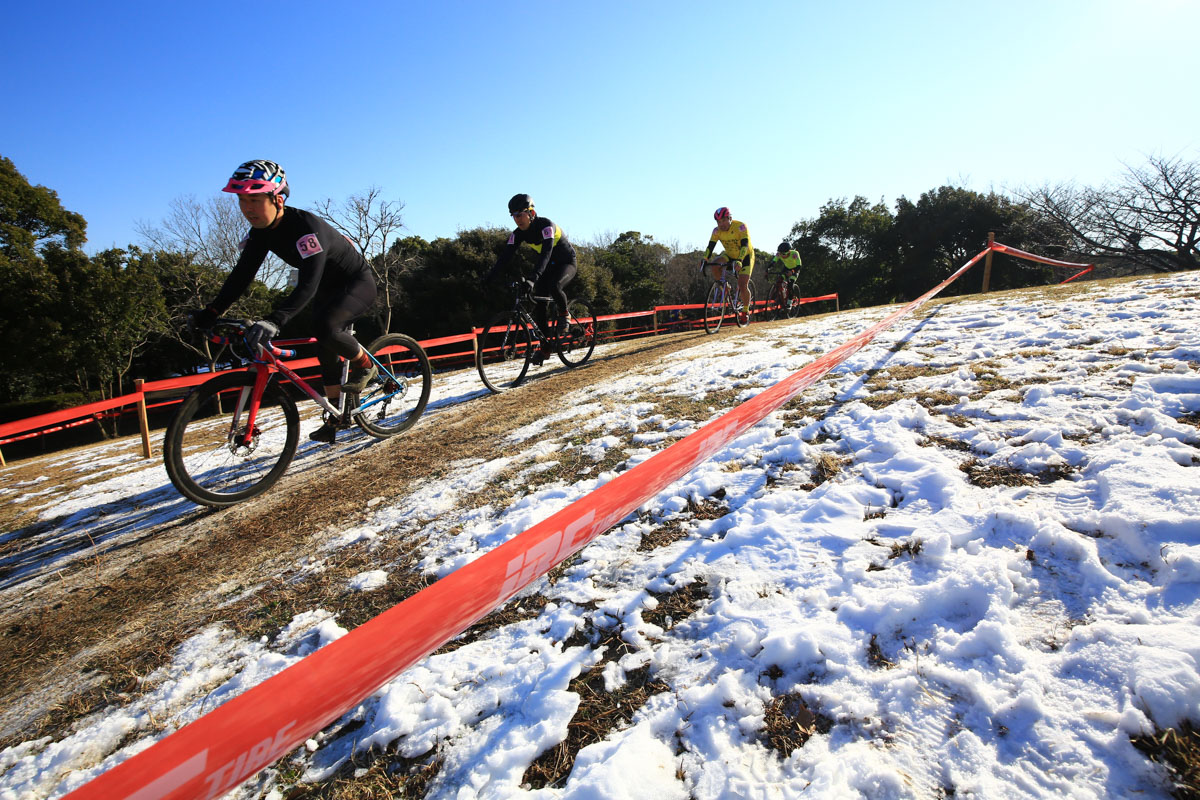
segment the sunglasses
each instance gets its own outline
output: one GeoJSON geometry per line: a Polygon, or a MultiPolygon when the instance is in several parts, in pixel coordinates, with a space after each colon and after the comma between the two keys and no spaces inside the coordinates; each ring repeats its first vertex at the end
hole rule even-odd
{"type": "Polygon", "coordinates": [[[245,190],[256,191],[270,186],[271,184],[259,181],[253,182],[230,182],[229,187],[236,192],[239,192],[245,190]]]}

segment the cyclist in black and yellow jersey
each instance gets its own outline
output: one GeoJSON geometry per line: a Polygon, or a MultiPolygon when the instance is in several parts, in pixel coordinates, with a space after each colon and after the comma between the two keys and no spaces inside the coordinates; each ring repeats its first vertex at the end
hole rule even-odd
{"type": "MultiPolygon", "coordinates": [[[[527,244],[539,254],[531,274],[526,283],[532,295],[553,298],[557,306],[558,317],[553,332],[547,329],[546,302],[538,301],[535,311],[535,318],[539,326],[551,337],[557,340],[558,332],[566,330],[567,298],[564,289],[577,274],[576,253],[560,227],[549,219],[536,213],[533,200],[528,194],[516,194],[509,200],[508,209],[517,227],[510,235],[505,248],[492,268],[484,279],[484,283],[489,283],[497,273],[510,263],[519,245],[527,244]]],[[[546,354],[543,348],[533,355],[534,364],[542,364],[546,354]]]]}
{"type": "Polygon", "coordinates": [[[723,264],[732,264],[738,281],[739,307],[748,295],[748,287],[754,264],[754,251],[746,225],[740,221],[734,220],[728,207],[720,207],[713,214],[718,226],[713,231],[704,256],[710,263],[714,280],[719,279],[723,264]],[[718,241],[723,245],[724,254],[712,260],[712,253],[718,241]]]}

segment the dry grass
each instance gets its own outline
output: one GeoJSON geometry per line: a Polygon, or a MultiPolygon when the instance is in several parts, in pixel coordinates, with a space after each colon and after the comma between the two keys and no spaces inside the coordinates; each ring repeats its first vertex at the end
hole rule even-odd
{"type": "Polygon", "coordinates": [[[878,644],[876,635],[871,633],[867,648],[867,660],[870,665],[878,669],[890,669],[897,665],[886,658],[878,644]]]}
{"type": "Polygon", "coordinates": [[[813,480],[815,485],[820,485],[834,478],[850,461],[846,458],[840,458],[828,452],[824,452],[817,457],[813,472],[813,480]]]}
{"type": "Polygon", "coordinates": [[[876,508],[868,504],[864,512],[863,521],[868,521],[874,519],[881,519],[885,518],[887,514],[887,510],[882,507],[876,508]]]}
{"type": "Polygon", "coordinates": [[[666,525],[642,534],[636,552],[646,552],[667,546],[688,536],[690,532],[678,521],[674,521],[666,525]]]}
{"type": "Polygon", "coordinates": [[[786,759],[797,749],[803,746],[816,733],[826,734],[832,727],[832,720],[811,710],[800,695],[796,693],[788,693],[773,699],[765,708],[763,735],[767,747],[786,759]]]}
{"type": "MultiPolygon", "coordinates": [[[[580,705],[569,724],[566,739],[543,753],[530,764],[523,776],[523,784],[532,789],[561,786],[569,775],[579,751],[586,746],[602,741],[613,732],[625,727],[652,695],[671,690],[666,683],[652,676],[648,666],[626,672],[624,683],[612,691],[606,689],[603,675],[605,665],[633,651],[621,636],[619,626],[598,630],[590,625],[564,643],[564,647],[585,646],[604,649],[603,659],[570,682],[568,689],[580,695],[580,705]]],[[[658,603],[656,608],[642,610],[643,620],[667,630],[690,615],[710,596],[706,584],[699,580],[669,593],[651,593],[658,603]]]]}
{"type": "Polygon", "coordinates": [[[570,682],[568,689],[580,695],[580,704],[568,726],[566,739],[543,753],[529,765],[523,776],[523,785],[531,789],[562,786],[572,769],[579,751],[589,745],[603,741],[609,734],[629,724],[637,710],[641,708],[652,695],[670,690],[669,686],[661,680],[651,677],[648,666],[627,672],[622,686],[610,692],[605,689],[603,674],[603,661],[570,682]]]}
{"type": "Polygon", "coordinates": [[[1133,745],[1153,760],[1167,767],[1173,785],[1170,795],[1178,800],[1193,800],[1200,797],[1200,729],[1196,728],[1194,723],[1185,722],[1179,727],[1156,732],[1152,735],[1131,738],[1133,745]]]}
{"type": "Polygon", "coordinates": [[[971,452],[973,448],[967,443],[961,440],[935,434],[927,434],[924,439],[920,444],[922,446],[936,446],[945,449],[961,452],[971,452]]]}
{"type": "Polygon", "coordinates": [[[1030,486],[1049,483],[1067,478],[1075,472],[1075,468],[1065,465],[1055,465],[1036,473],[1029,473],[1009,465],[988,465],[979,460],[973,458],[962,464],[959,469],[967,474],[969,481],[974,485],[984,488],[999,486],[1030,486]]]}
{"type": "MultiPolygon", "coordinates": [[[[334,776],[320,783],[295,785],[283,795],[284,800],[418,800],[426,795],[429,785],[441,770],[444,761],[436,748],[430,752],[414,758],[405,758],[390,750],[382,751],[373,749],[357,754],[342,765],[334,776]]],[[[284,775],[286,785],[291,783],[284,775]]]]}

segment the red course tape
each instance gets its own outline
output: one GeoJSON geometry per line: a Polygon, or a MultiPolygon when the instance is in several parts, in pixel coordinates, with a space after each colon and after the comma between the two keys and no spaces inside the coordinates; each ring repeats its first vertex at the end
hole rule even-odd
{"type": "Polygon", "coordinates": [[[646,502],[811,385],[906,314],[929,300],[983,258],[986,249],[934,288],[804,368],[481,557],[450,574],[288,668],[97,777],[66,796],[66,800],[213,798],[230,790],[291,750],[389,681],[483,617],[646,502]]]}

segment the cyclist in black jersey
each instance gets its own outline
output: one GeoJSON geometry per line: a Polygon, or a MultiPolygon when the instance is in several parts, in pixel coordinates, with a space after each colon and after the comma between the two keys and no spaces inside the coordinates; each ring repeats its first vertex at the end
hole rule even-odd
{"type": "MultiPolygon", "coordinates": [[[[533,295],[554,298],[559,315],[552,333],[547,330],[546,302],[539,301],[535,309],[535,318],[540,327],[557,341],[558,333],[567,329],[566,312],[568,302],[564,289],[577,274],[576,253],[559,226],[547,218],[537,214],[532,198],[527,194],[516,194],[509,200],[508,209],[518,228],[510,234],[505,248],[492,268],[484,279],[484,283],[490,282],[495,275],[510,263],[518,247],[523,243],[540,253],[530,278],[525,280],[533,295]]],[[[533,363],[540,365],[547,356],[543,347],[532,356],[533,363]]]]}
{"type": "MultiPolygon", "coordinates": [[[[343,391],[361,393],[378,371],[362,347],[347,330],[351,322],[366,313],[376,300],[376,283],[370,267],[351,242],[324,220],[309,212],[284,206],[290,191],[284,171],[276,162],[257,160],[241,164],[222,191],[238,194],[239,208],[252,227],[241,243],[241,255],[215,299],[206,308],[193,314],[194,325],[205,330],[249,287],[269,251],[299,271],[297,286],[270,314],[247,329],[246,342],[255,352],[261,343],[277,335],[283,325],[310,302],[314,302],[313,315],[325,395],[336,405],[343,391]],[[353,367],[345,385],[340,385],[341,371],[338,356],[348,359],[353,367]]],[[[321,427],[309,434],[314,441],[333,443],[341,423],[327,418],[321,427]]]]}

